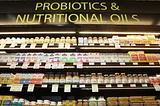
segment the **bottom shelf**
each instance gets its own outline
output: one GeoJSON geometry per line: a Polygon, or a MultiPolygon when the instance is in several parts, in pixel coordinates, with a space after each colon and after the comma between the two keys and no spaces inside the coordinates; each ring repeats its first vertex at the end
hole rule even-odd
{"type": "Polygon", "coordinates": [[[59,96],[60,97],[52,96],[43,96],[40,98],[35,98],[31,96],[29,99],[20,98],[12,96],[0,96],[0,105],[3,106],[158,106],[160,105],[160,101],[159,97],[151,96],[138,96],[120,97],[106,97],[102,96],[98,97],[91,96],[93,97],[89,97],[77,98],[79,99],[69,96],[71,97],[66,97],[65,99],[59,96]]]}

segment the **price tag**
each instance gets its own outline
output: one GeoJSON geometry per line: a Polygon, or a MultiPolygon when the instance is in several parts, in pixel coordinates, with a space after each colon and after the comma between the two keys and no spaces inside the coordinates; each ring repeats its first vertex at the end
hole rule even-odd
{"type": "Polygon", "coordinates": [[[64,48],[64,43],[59,43],[58,48],[64,48]]]}
{"type": "Polygon", "coordinates": [[[160,91],[160,86],[158,85],[154,85],[154,87],[156,91],[160,91]]]}
{"type": "Polygon", "coordinates": [[[43,49],[46,49],[48,47],[48,43],[44,43],[42,46],[43,49]]]}
{"type": "Polygon", "coordinates": [[[56,84],[52,84],[52,88],[51,92],[58,92],[58,86],[60,85],[56,84]]]}
{"type": "Polygon", "coordinates": [[[130,87],[136,87],[136,84],[130,84],[130,87]]]}
{"type": "Polygon", "coordinates": [[[65,46],[66,49],[70,49],[70,44],[68,43],[66,43],[65,46]]]}
{"type": "Polygon", "coordinates": [[[154,63],[153,62],[149,62],[149,65],[154,65],[154,63]]]}
{"type": "Polygon", "coordinates": [[[27,44],[21,44],[20,48],[22,49],[26,48],[27,44]]]}
{"type": "Polygon", "coordinates": [[[24,69],[28,69],[29,62],[24,62],[21,68],[24,69]]]}
{"type": "Polygon", "coordinates": [[[35,84],[29,84],[28,87],[27,92],[33,92],[34,90],[35,84]]]}
{"type": "Polygon", "coordinates": [[[138,65],[138,63],[137,62],[133,62],[133,65],[138,65]]]}
{"type": "Polygon", "coordinates": [[[72,85],[72,88],[77,88],[77,85],[72,85]]]}
{"type": "Polygon", "coordinates": [[[121,48],[119,44],[115,44],[115,49],[120,49],[121,48]]]}
{"type": "Polygon", "coordinates": [[[103,43],[101,44],[99,45],[101,46],[105,46],[105,44],[103,43]]]}
{"type": "Polygon", "coordinates": [[[63,62],[59,62],[58,68],[63,69],[64,69],[64,67],[65,63],[63,62]]]}
{"type": "Polygon", "coordinates": [[[94,44],[89,44],[90,46],[94,46],[94,44]]]}
{"type": "Polygon", "coordinates": [[[98,84],[92,84],[92,92],[98,92],[98,84]]]}
{"type": "Polygon", "coordinates": [[[49,46],[54,46],[54,43],[50,43],[49,46]]]}
{"type": "Polygon", "coordinates": [[[52,69],[57,69],[58,67],[58,63],[56,62],[54,62],[52,66],[52,69]]]}
{"type": "Polygon", "coordinates": [[[73,63],[73,65],[77,65],[77,63],[73,63]]]}
{"type": "Polygon", "coordinates": [[[46,62],[45,67],[45,69],[50,69],[51,67],[51,66],[50,62],[46,62]]]}
{"type": "Polygon", "coordinates": [[[64,92],[71,92],[71,85],[69,84],[65,84],[64,88],[64,92]]]}
{"type": "Polygon", "coordinates": [[[123,84],[117,84],[117,87],[123,87],[123,84]]]}
{"type": "Polygon", "coordinates": [[[112,85],[110,84],[106,84],[106,87],[112,87],[112,85]]]}
{"type": "Polygon", "coordinates": [[[125,65],[125,62],[120,62],[120,65],[125,65]]]}
{"type": "Polygon", "coordinates": [[[145,44],[145,46],[150,46],[150,44],[145,44]]]}
{"type": "Polygon", "coordinates": [[[7,84],[6,87],[11,87],[12,85],[11,84],[7,84]]]}
{"type": "Polygon", "coordinates": [[[85,85],[79,85],[80,88],[85,88],[85,85]]]}
{"type": "Polygon", "coordinates": [[[12,43],[10,46],[10,48],[13,48],[18,45],[16,43],[12,43]]]}
{"type": "Polygon", "coordinates": [[[32,49],[36,47],[36,43],[32,43],[30,46],[31,50],[32,49]]]}
{"type": "Polygon", "coordinates": [[[106,62],[102,62],[99,64],[103,65],[106,65],[106,62]]]}
{"type": "Polygon", "coordinates": [[[94,65],[94,63],[93,62],[89,62],[89,65],[94,65]]]}
{"type": "Polygon", "coordinates": [[[136,44],[131,44],[131,46],[136,46],[136,44]]]}
{"type": "Polygon", "coordinates": [[[85,43],[84,46],[88,46],[88,43],[85,43]]]}
{"type": "Polygon", "coordinates": [[[125,46],[130,46],[130,44],[126,44],[125,46]]]}
{"type": "Polygon", "coordinates": [[[77,65],[78,70],[79,69],[83,69],[83,63],[82,62],[78,62],[77,65]]]}
{"type": "Polygon", "coordinates": [[[21,92],[23,87],[23,84],[12,84],[10,90],[10,91],[15,92],[21,92]]]}
{"type": "Polygon", "coordinates": [[[42,84],[41,87],[43,88],[47,88],[47,84],[42,84]]]}
{"type": "Polygon", "coordinates": [[[114,46],[114,44],[109,44],[109,46],[114,46]]]}
{"type": "Polygon", "coordinates": [[[120,46],[126,46],[124,44],[120,44],[120,46]]]}
{"type": "Polygon", "coordinates": [[[0,48],[4,48],[6,45],[7,44],[2,44],[1,43],[0,48]]]}
{"type": "Polygon", "coordinates": [[[146,84],[142,84],[142,87],[148,87],[148,85],[146,84]]]}
{"type": "Polygon", "coordinates": [[[9,68],[11,69],[15,69],[16,67],[16,65],[15,64],[11,64],[9,68]]]}
{"type": "Polygon", "coordinates": [[[15,69],[16,67],[17,64],[18,66],[18,62],[12,62],[9,68],[11,69],[15,69]]]}
{"type": "Polygon", "coordinates": [[[73,46],[77,46],[77,44],[73,44],[73,46]]]}
{"type": "Polygon", "coordinates": [[[3,84],[0,84],[0,88],[2,85],[3,84]]]}
{"type": "Polygon", "coordinates": [[[39,69],[40,65],[40,63],[38,62],[36,62],[33,67],[33,69],[39,69]]]}

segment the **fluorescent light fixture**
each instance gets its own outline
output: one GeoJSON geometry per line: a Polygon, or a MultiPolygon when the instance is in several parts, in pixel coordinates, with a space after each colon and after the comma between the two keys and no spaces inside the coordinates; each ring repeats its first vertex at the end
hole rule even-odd
{"type": "Polygon", "coordinates": [[[160,34],[160,32],[91,32],[85,31],[87,32],[81,31],[83,32],[79,32],[79,34],[152,34],[156,35],[160,34]]]}
{"type": "Polygon", "coordinates": [[[0,32],[0,36],[1,35],[9,34],[7,35],[12,34],[75,34],[77,32],[73,31],[64,31],[66,32],[61,31],[47,32],[29,32],[25,31],[27,32],[0,32]]]}

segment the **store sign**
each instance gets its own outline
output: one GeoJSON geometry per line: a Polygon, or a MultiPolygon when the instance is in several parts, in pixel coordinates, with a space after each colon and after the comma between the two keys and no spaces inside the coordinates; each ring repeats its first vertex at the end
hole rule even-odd
{"type": "Polygon", "coordinates": [[[38,1],[15,1],[17,2],[12,5],[12,1],[8,2],[7,1],[1,2],[0,7],[0,15],[1,13],[0,21],[0,25],[5,24],[14,24],[18,25],[29,24],[66,24],[70,23],[77,24],[105,24],[136,25],[160,25],[160,18],[159,20],[160,14],[160,9],[159,5],[160,3],[155,1],[150,2],[148,1],[143,2],[139,1],[130,1],[108,0],[90,0],[92,1],[87,0],[65,1],[58,0],[50,1],[51,0],[40,1],[36,0],[38,1]],[[11,8],[6,8],[8,7],[5,5],[7,5],[11,8]]]}
{"type": "MultiPolygon", "coordinates": [[[[92,14],[87,13],[81,14],[83,13],[73,13],[69,14],[65,13],[54,13],[56,14],[48,13],[41,13],[43,14],[37,13],[39,14],[32,14],[34,15],[26,14],[18,14],[16,18],[16,23],[32,23],[36,22],[41,23],[39,22],[48,23],[52,23],[59,22],[59,23],[63,22],[67,23],[66,22],[78,23],[76,22],[83,23],[81,22],[90,23],[96,22],[99,23],[107,23],[107,22],[104,18],[104,14],[100,13],[90,13],[92,14]]],[[[107,13],[108,9],[109,9],[114,12],[115,11],[120,11],[120,7],[116,2],[112,2],[109,4],[106,2],[72,2],[74,3],[68,2],[53,2],[51,3],[47,2],[41,3],[43,2],[37,2],[35,5],[35,9],[34,7],[35,12],[39,10],[46,11],[66,11],[64,10],[75,12],[80,10],[87,11],[99,11],[107,13]]],[[[108,17],[110,22],[114,23],[125,22],[129,22],[129,16],[132,20],[130,21],[139,22],[140,22],[140,19],[139,19],[137,14],[130,14],[132,15],[124,14],[119,14],[113,13],[115,14],[110,14],[108,17]]]]}

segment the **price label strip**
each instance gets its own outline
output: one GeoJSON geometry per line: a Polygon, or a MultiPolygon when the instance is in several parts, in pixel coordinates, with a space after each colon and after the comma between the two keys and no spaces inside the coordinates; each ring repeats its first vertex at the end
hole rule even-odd
{"type": "Polygon", "coordinates": [[[23,87],[23,84],[12,84],[10,90],[12,92],[21,92],[23,87]]]}
{"type": "Polygon", "coordinates": [[[29,84],[28,87],[27,92],[33,92],[34,90],[35,84],[29,84]]]}
{"type": "Polygon", "coordinates": [[[48,48],[48,43],[44,43],[42,46],[43,50],[44,49],[48,48]]]}
{"type": "Polygon", "coordinates": [[[52,84],[52,88],[51,92],[58,92],[58,89],[59,85],[57,84],[52,84]]]}
{"type": "Polygon", "coordinates": [[[65,84],[64,87],[64,92],[71,92],[71,84],[65,84]]]}
{"type": "Polygon", "coordinates": [[[92,92],[99,92],[98,88],[98,84],[92,84],[92,92]]]}

